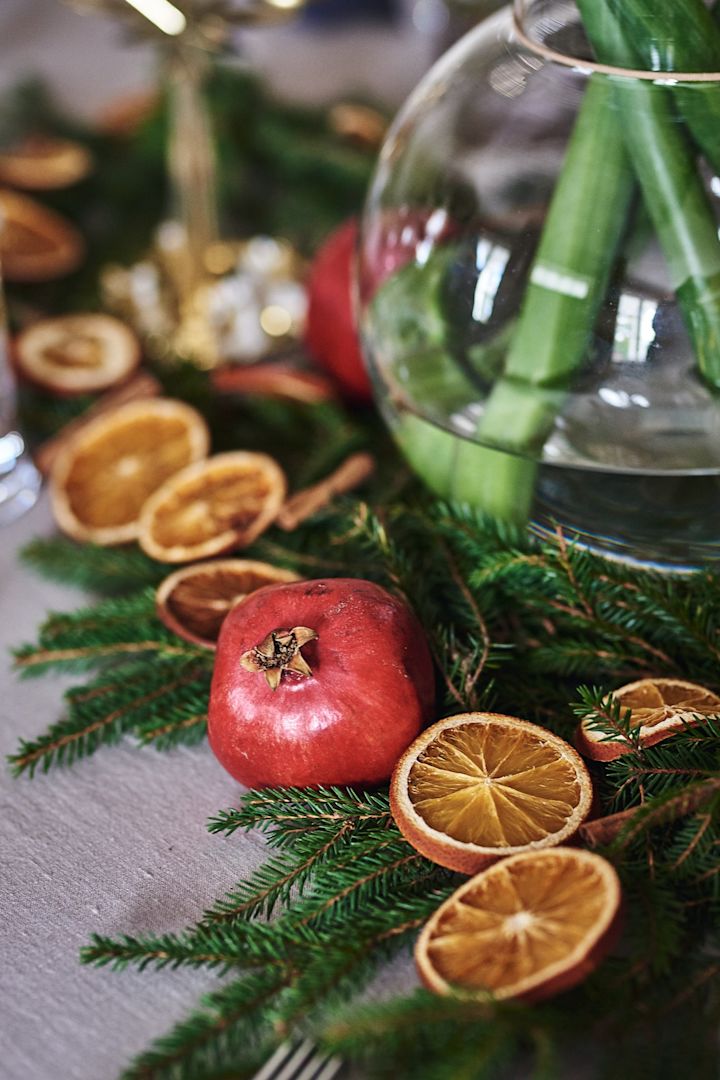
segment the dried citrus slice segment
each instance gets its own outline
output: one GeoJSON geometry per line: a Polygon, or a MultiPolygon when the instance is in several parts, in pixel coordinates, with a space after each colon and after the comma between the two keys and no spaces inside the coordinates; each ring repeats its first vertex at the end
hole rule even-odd
{"type": "Polygon", "coordinates": [[[571,837],[590,811],[592,787],[586,767],[574,749],[561,738],[536,725],[508,716],[490,713],[466,713],[441,720],[421,734],[406,751],[397,764],[391,781],[390,803],[395,822],[407,840],[426,857],[453,870],[471,874],[504,855],[556,845],[571,837]]]}
{"type": "Polygon", "coordinates": [[[267,585],[299,581],[299,576],[292,571],[258,561],[238,559],[223,559],[194,564],[174,572],[163,581],[156,591],[156,604],[158,615],[168,628],[186,640],[211,648],[215,647],[221,626],[229,610],[251,593],[267,585]]]}
{"type": "Polygon", "coordinates": [[[251,544],[274,520],[284,500],[286,488],[285,476],[278,464],[268,455],[244,451],[235,451],[218,455],[189,467],[169,479],[148,501],[142,511],[139,536],[140,546],[152,557],[165,562],[187,562],[209,557],[251,544]]]}
{"type": "Polygon", "coordinates": [[[482,871],[459,888],[432,916],[417,941],[415,955],[420,975],[427,988],[444,995],[457,991],[482,998],[492,995],[495,999],[520,998],[534,1002],[574,986],[592,972],[612,945],[618,928],[621,891],[617,874],[608,861],[583,849],[561,848],[517,854],[482,871]]]}
{"type": "MultiPolygon", "coordinates": [[[[631,709],[630,727],[640,728],[639,738],[641,746],[651,746],[677,733],[699,716],[720,715],[720,697],[703,687],[691,682],[669,678],[649,678],[627,684],[613,692],[613,698],[621,707],[622,714],[631,709]]],[[[612,738],[598,728],[593,716],[588,716],[579,725],[576,736],[576,744],[581,753],[594,760],[609,761],[632,751],[633,747],[629,741],[619,737],[612,738]]]]}
{"type": "Polygon", "coordinates": [[[32,135],[0,154],[0,181],[9,185],[34,190],[48,190],[65,187],[77,182],[89,174],[93,163],[91,154],[85,147],[75,141],[40,135],[32,135]]]}
{"type": "Polygon", "coordinates": [[[4,276],[8,281],[29,282],[50,280],[69,273],[77,268],[84,257],[85,247],[82,237],[65,219],[29,197],[3,189],[0,193],[0,259],[4,276]]]}
{"type": "Polygon", "coordinates": [[[74,538],[103,545],[119,544],[134,539],[138,535],[140,511],[149,496],[170,476],[206,454],[209,446],[208,430],[200,414],[184,403],[166,399],[151,399],[126,404],[87,423],[58,455],[51,469],[50,490],[55,518],[60,528],[74,538]]]}
{"type": "Polygon", "coordinates": [[[43,319],[31,325],[17,336],[14,349],[16,365],[22,375],[38,385],[57,394],[68,395],[100,392],[124,380],[137,367],[140,357],[139,343],[133,332],[121,321],[111,316],[98,313],[87,313],[43,319]]]}

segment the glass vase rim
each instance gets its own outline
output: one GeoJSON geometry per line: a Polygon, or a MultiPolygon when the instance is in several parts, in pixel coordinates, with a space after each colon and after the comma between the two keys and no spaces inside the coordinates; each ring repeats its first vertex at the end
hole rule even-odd
{"type": "Polygon", "coordinates": [[[680,83],[720,83],[720,71],[710,72],[654,71],[643,69],[634,69],[606,64],[584,58],[578,57],[553,49],[531,33],[526,26],[529,6],[535,0],[512,0],[512,18],[514,34],[521,44],[543,60],[571,68],[583,74],[593,74],[642,80],[665,86],[670,86],[680,83]]]}

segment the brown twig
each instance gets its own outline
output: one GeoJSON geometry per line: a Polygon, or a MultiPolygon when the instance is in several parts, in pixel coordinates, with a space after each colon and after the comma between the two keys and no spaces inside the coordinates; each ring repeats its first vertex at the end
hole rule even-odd
{"type": "Polygon", "coordinates": [[[332,382],[321,373],[304,370],[290,364],[270,361],[247,366],[231,365],[220,367],[211,373],[212,388],[221,393],[232,393],[244,395],[257,395],[278,398],[306,404],[314,404],[336,398],[337,394],[332,382]]]}
{"type": "Polygon", "coordinates": [[[200,713],[185,718],[179,722],[170,722],[143,732],[141,736],[141,741],[145,746],[151,743],[155,740],[172,731],[182,730],[203,723],[207,723],[207,713],[200,713]]]}
{"type": "Polygon", "coordinates": [[[642,806],[636,806],[623,811],[587,822],[580,826],[579,833],[582,840],[591,847],[603,846],[612,842],[622,835],[623,846],[631,841],[640,829],[677,820],[700,808],[720,790],[720,777],[712,777],[694,785],[673,798],[648,811],[642,806]],[[635,820],[642,811],[641,820],[635,820]]]}
{"type": "Polygon", "coordinates": [[[480,657],[474,671],[466,677],[464,689],[466,698],[470,699],[474,694],[474,688],[486,665],[491,647],[491,641],[485,620],[474,598],[462,576],[455,560],[452,554],[445,544],[442,544],[451,574],[456,585],[469,607],[478,628],[482,644],[482,649],[480,657]]]}
{"type": "Polygon", "coordinates": [[[335,470],[319,482],[292,495],[282,507],[276,520],[276,524],[286,531],[292,531],[300,524],[330,503],[335,496],[347,493],[364,482],[371,475],[375,468],[375,461],[369,453],[360,452],[351,455],[335,470]]]}
{"type": "Polygon", "coordinates": [[[35,465],[44,476],[48,475],[57,456],[70,442],[92,420],[123,405],[133,401],[160,396],[161,386],[154,377],[147,373],[141,372],[121,386],[108,391],[98,398],[94,404],[84,413],[64,426],[59,432],[39,445],[34,454],[35,465]]]}
{"type": "Polygon", "coordinates": [[[177,656],[196,656],[199,650],[193,650],[189,648],[172,646],[166,642],[149,640],[135,643],[124,643],[83,647],[60,650],[42,649],[15,659],[14,666],[20,669],[44,663],[64,662],[118,654],[130,654],[154,651],[177,656]]]}

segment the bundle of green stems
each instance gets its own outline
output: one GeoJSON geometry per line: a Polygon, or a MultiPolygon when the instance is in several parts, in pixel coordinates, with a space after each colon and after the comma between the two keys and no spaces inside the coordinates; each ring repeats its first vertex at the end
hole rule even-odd
{"type": "Polygon", "coordinates": [[[661,247],[701,376],[712,388],[720,388],[720,243],[717,226],[699,168],[701,156],[720,173],[720,87],[712,82],[648,80],[632,75],[633,70],[688,73],[720,71],[720,22],[701,0],[577,0],[589,41],[599,62],[628,70],[628,74],[591,73],[546,218],[503,371],[490,392],[474,441],[458,446],[453,464],[453,492],[501,518],[524,523],[530,515],[538,460],[569,386],[588,352],[598,314],[627,234],[634,207],[641,205],[661,247]],[[557,280],[582,283],[576,290],[554,288],[557,280]],[[512,452],[490,449],[497,444],[512,452]]]}

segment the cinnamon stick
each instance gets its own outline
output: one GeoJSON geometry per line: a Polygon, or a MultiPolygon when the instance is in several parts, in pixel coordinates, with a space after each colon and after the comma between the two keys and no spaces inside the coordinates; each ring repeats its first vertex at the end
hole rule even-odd
{"type": "Polygon", "coordinates": [[[349,456],[339,467],[321,481],[292,495],[285,503],[279,512],[276,523],[286,531],[292,531],[301,523],[327,505],[336,495],[344,494],[363,483],[372,473],[375,467],[375,460],[370,454],[361,452],[349,456]]]}

